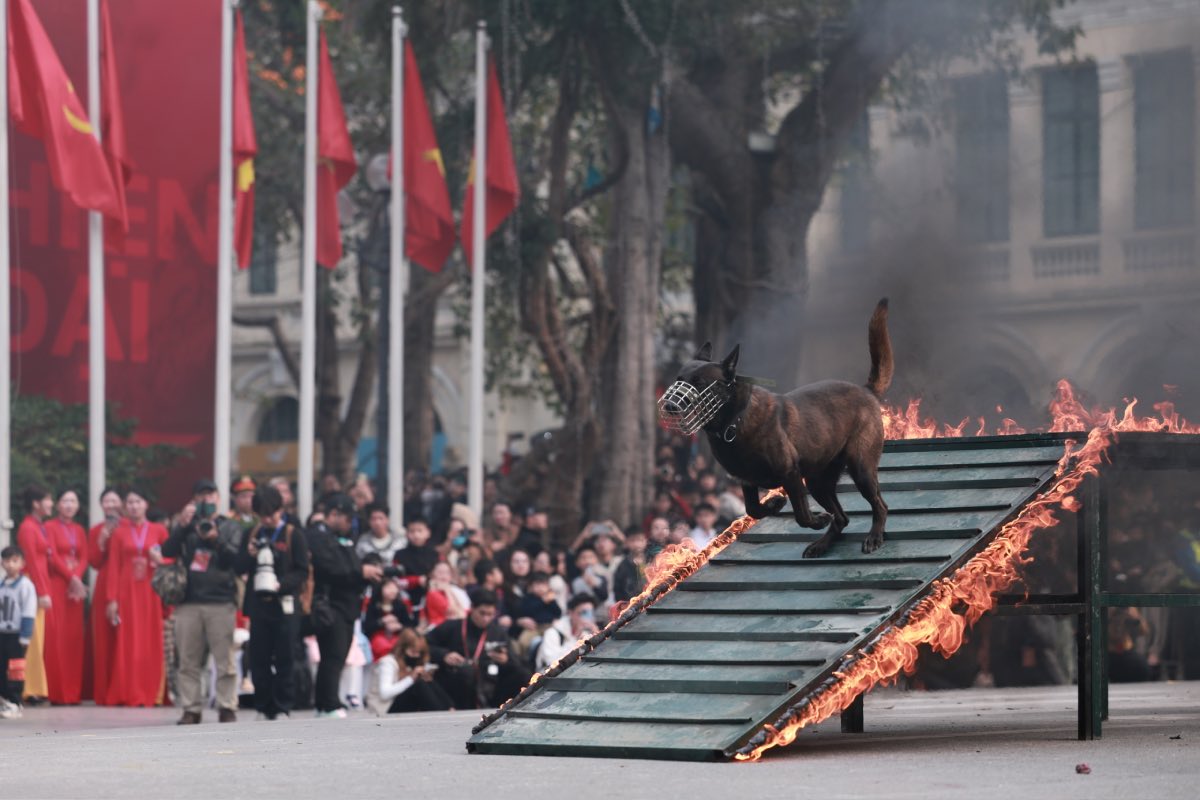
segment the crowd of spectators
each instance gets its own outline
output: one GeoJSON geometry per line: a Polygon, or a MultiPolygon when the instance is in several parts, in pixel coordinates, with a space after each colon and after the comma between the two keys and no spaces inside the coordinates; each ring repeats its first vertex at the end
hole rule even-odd
{"type": "MultiPolygon", "coordinates": [[[[379,714],[426,710],[496,707],[604,624],[647,585],[647,566],[670,544],[700,549],[745,511],[741,488],[714,471],[692,443],[677,436],[659,443],[654,501],[641,517],[623,526],[612,520],[588,520],[573,538],[553,539],[544,510],[508,502],[493,479],[486,483],[484,520],[467,507],[465,476],[410,476],[403,509],[388,509],[365,476],[346,486],[327,475],[310,519],[297,520],[289,481],[237,479],[226,504],[213,481],[197,481],[191,501],[172,516],[151,507],[148,494],[136,488],[103,492],[104,521],[87,532],[75,520],[81,504],[78,493],[29,487],[16,544],[3,552],[0,628],[1,717],[20,715],[22,702],[143,706],[172,703],[181,709],[180,724],[197,724],[211,707],[221,722],[233,722],[243,707],[268,720],[310,707],[323,717],[344,717],[349,709],[364,708],[379,714]]],[[[923,687],[1065,683],[1074,680],[1072,618],[1018,617],[985,621],[972,632],[963,651],[950,661],[923,657],[911,684],[923,687]]],[[[1200,505],[1158,508],[1154,492],[1130,482],[1112,507],[1110,583],[1132,593],[1200,589],[1200,505]]],[[[1109,612],[1110,675],[1115,681],[1200,676],[1191,609],[1128,609],[1109,612]]],[[[1073,533],[1067,529],[1040,533],[1022,580],[1031,593],[1072,591],[1073,533]]]]}
{"type": "Polygon", "coordinates": [[[598,628],[646,585],[646,565],[670,543],[701,548],[744,509],[737,488],[726,488],[686,444],[660,453],[658,491],[643,518],[623,527],[613,520],[588,521],[570,541],[552,540],[545,511],[500,497],[495,479],[488,479],[485,518],[479,521],[467,506],[465,475],[409,476],[403,509],[394,510],[378,500],[371,481],[361,476],[345,487],[333,476],[323,477],[315,509],[307,521],[297,519],[289,481],[238,478],[226,498],[212,480],[196,481],[191,499],[173,515],[152,507],[150,494],[138,488],[106,489],[100,499],[105,519],[88,532],[75,521],[82,505],[78,492],[29,487],[24,494],[26,516],[4,561],[15,573],[0,583],[14,594],[12,621],[0,620],[1,655],[25,666],[21,681],[4,685],[0,716],[16,716],[27,703],[75,704],[89,698],[102,705],[147,706],[172,703],[181,709],[180,724],[198,724],[211,707],[220,722],[233,722],[243,707],[268,720],[309,707],[321,716],[340,717],[359,706],[378,713],[497,706],[598,628]]]}

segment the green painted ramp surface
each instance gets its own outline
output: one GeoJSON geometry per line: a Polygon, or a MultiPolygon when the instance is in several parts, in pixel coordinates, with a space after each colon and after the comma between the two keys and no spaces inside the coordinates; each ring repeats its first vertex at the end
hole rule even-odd
{"type": "Polygon", "coordinates": [[[802,559],[803,548],[820,533],[799,528],[789,514],[761,520],[691,576],[558,675],[544,679],[539,688],[475,734],[467,744],[472,753],[578,755],[706,760],[723,759],[798,699],[812,692],[845,656],[868,643],[926,594],[934,580],[947,575],[988,544],[1003,524],[1050,482],[1064,446],[1051,436],[890,442],[880,465],[881,488],[890,509],[885,546],[866,556],[859,549],[871,518],[866,504],[848,480],[841,485],[841,500],[851,520],[845,539],[820,559],[802,559]]]}

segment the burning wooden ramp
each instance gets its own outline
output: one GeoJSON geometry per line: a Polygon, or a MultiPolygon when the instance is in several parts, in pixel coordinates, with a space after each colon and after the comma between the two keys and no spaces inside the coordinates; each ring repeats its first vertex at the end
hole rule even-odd
{"type": "Polygon", "coordinates": [[[885,547],[866,556],[859,549],[871,519],[867,504],[847,480],[840,488],[841,500],[851,519],[846,538],[822,559],[802,559],[803,548],[819,534],[798,527],[790,515],[761,520],[691,576],[561,672],[548,674],[533,690],[478,727],[467,748],[476,753],[718,760],[728,758],[767,723],[820,688],[842,661],[872,642],[926,594],[935,580],[950,574],[991,541],[1001,527],[1052,480],[1063,444],[1045,436],[890,442],[881,461],[881,487],[890,509],[885,547]]]}

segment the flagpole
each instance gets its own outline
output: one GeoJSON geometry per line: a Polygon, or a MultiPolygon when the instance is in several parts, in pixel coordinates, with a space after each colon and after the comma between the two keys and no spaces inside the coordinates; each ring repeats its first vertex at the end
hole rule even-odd
{"type": "Polygon", "coordinates": [[[404,395],[404,303],[407,280],[407,265],[404,256],[405,222],[404,125],[404,42],[407,31],[399,5],[392,8],[392,176],[390,219],[389,347],[388,428],[387,500],[394,520],[402,521],[404,474],[404,395]]]}
{"type": "Polygon", "coordinates": [[[306,520],[313,508],[314,473],[313,454],[315,434],[316,310],[316,246],[317,116],[319,56],[318,34],[322,11],[316,0],[309,0],[307,7],[306,100],[304,167],[304,206],[302,260],[301,352],[297,492],[297,509],[302,520],[306,520]]]}
{"type": "Polygon", "coordinates": [[[483,419],[484,375],[484,303],[486,251],[486,216],[487,146],[487,50],[489,45],[485,22],[480,20],[477,27],[476,60],[475,142],[473,188],[473,229],[471,233],[473,246],[471,317],[468,468],[468,502],[477,519],[482,519],[483,505],[483,419]]]}
{"type": "MultiPolygon", "coordinates": [[[[99,500],[106,481],[106,348],[104,243],[102,214],[91,210],[88,214],[89,358],[88,496],[84,503],[91,525],[99,524],[103,516],[99,500]]],[[[102,142],[102,118],[100,78],[100,47],[99,0],[87,0],[88,113],[97,142],[102,142]]]]}
{"type": "Polygon", "coordinates": [[[213,477],[218,486],[225,486],[230,479],[231,443],[232,275],[234,250],[233,237],[233,197],[232,110],[234,0],[221,0],[221,40],[219,134],[218,230],[216,353],[213,453],[213,477]]]}
{"type": "Polygon", "coordinates": [[[4,58],[0,58],[0,110],[5,116],[4,124],[0,125],[0,223],[0,257],[3,267],[0,277],[0,520],[3,528],[9,531],[9,542],[13,541],[11,530],[13,526],[10,517],[10,451],[11,439],[10,386],[11,368],[10,345],[10,297],[9,174],[9,137],[8,133],[9,113],[8,86],[8,0],[0,0],[0,41],[3,47],[4,58]]]}

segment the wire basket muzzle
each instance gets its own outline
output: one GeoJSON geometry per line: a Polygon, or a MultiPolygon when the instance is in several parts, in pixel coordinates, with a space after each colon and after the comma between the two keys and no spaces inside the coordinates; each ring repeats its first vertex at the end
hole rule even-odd
{"type": "Polygon", "coordinates": [[[727,386],[719,381],[715,381],[701,391],[687,381],[676,381],[668,387],[658,401],[659,418],[667,428],[688,435],[694,434],[710,422],[728,400],[730,392],[727,386]]]}

